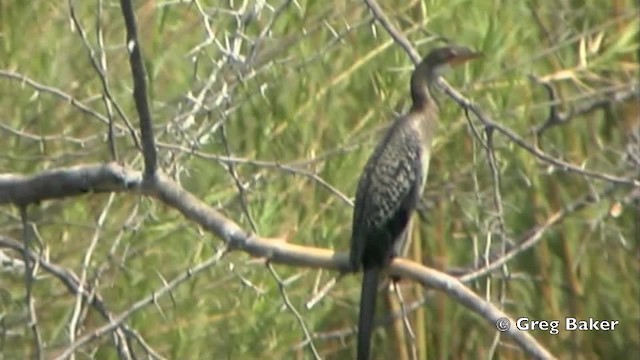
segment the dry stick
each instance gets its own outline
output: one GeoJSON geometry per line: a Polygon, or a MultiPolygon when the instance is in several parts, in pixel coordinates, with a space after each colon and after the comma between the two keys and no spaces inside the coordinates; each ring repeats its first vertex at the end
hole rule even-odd
{"type": "Polygon", "coordinates": [[[255,160],[232,156],[225,156],[203,152],[192,148],[160,142],[158,146],[166,149],[182,151],[204,159],[208,159],[218,161],[225,164],[244,164],[258,167],[273,168],[289,173],[309,178],[342,200],[346,205],[353,206],[352,200],[346,195],[341,192],[321,177],[311,171],[305,170],[300,167],[305,161],[295,162],[287,164],[275,161],[255,160]]]}
{"type": "MultiPolygon", "coordinates": [[[[319,360],[321,358],[316,348],[309,331],[302,317],[290,300],[283,282],[273,266],[267,262],[267,266],[272,276],[276,282],[285,305],[294,316],[300,325],[309,345],[311,351],[315,358],[319,360]]],[[[244,188],[236,170],[232,163],[227,164],[228,170],[234,181],[238,190],[241,206],[253,230],[253,233],[258,234],[257,225],[253,219],[249,209],[244,188]]],[[[227,139],[226,133],[226,129],[223,124],[221,131],[221,134],[223,145],[228,156],[232,156],[227,139]]]]}
{"type": "MultiPolygon", "coordinates": [[[[228,163],[223,165],[228,171],[233,179],[238,191],[238,198],[242,209],[254,234],[259,234],[257,225],[252,216],[246,198],[246,187],[240,178],[233,163],[228,163]]],[[[221,138],[226,153],[230,158],[231,153],[227,139],[226,127],[222,125],[220,130],[221,138]]],[[[237,276],[238,276],[242,283],[254,289],[258,288],[242,275],[238,273],[234,270],[230,270],[237,276]]],[[[261,293],[261,290],[256,292],[261,293]]]]}
{"type": "Polygon", "coordinates": [[[367,6],[372,12],[375,18],[380,22],[383,27],[397,44],[404,49],[404,50],[410,57],[412,61],[416,64],[420,62],[421,60],[420,54],[415,50],[407,38],[399,31],[395,27],[389,20],[386,15],[375,0],[364,0],[367,6]]]}
{"type": "Polygon", "coordinates": [[[471,101],[467,99],[454,89],[449,86],[442,78],[440,80],[443,86],[444,91],[466,110],[471,111],[481,122],[487,128],[491,128],[503,134],[513,142],[536,157],[563,170],[577,173],[586,176],[610,182],[615,184],[628,185],[636,187],[640,187],[640,180],[621,177],[600,172],[586,170],[579,166],[574,165],[555,158],[545,153],[539,149],[527,143],[511,130],[495,122],[481,112],[471,101]]]}
{"type": "Polygon", "coordinates": [[[544,132],[555,126],[562,125],[570,121],[576,116],[590,113],[594,111],[605,107],[615,102],[623,102],[635,98],[640,98],[640,87],[638,83],[632,83],[629,87],[625,86],[622,90],[605,90],[603,96],[589,101],[584,101],[575,106],[570,108],[567,112],[560,112],[559,105],[563,102],[558,97],[556,89],[548,82],[542,81],[532,76],[532,80],[545,88],[549,97],[550,109],[547,119],[542,123],[534,127],[531,131],[535,134],[537,138],[540,138],[544,132]]]}
{"type": "MultiPolygon", "coordinates": [[[[106,205],[99,217],[94,234],[84,257],[81,274],[78,285],[78,288],[82,290],[87,288],[87,274],[93,253],[98,243],[101,234],[101,230],[104,224],[108,212],[115,199],[115,194],[112,193],[109,197],[106,205]]],[[[70,343],[74,342],[77,329],[79,324],[83,306],[83,291],[76,292],[76,300],[69,323],[68,330],[70,343]]],[[[119,354],[123,359],[131,359],[131,350],[127,345],[126,337],[120,331],[116,331],[113,335],[114,343],[119,354]]],[[[95,296],[93,291],[89,298],[95,296]]]]}
{"type": "Polygon", "coordinates": [[[148,305],[156,303],[158,298],[170,292],[179,285],[190,279],[195,275],[207,269],[218,262],[226,252],[226,247],[218,250],[215,256],[198,265],[172,280],[171,282],[167,283],[157,291],[133,304],[128,310],[115,317],[107,324],[95,330],[79,339],[70,346],[59,356],[54,360],[60,360],[67,359],[81,347],[86,344],[112,331],[123,324],[129,317],[148,305]]]}
{"type": "MultiPolygon", "coordinates": [[[[102,97],[109,120],[109,124],[107,132],[107,138],[108,146],[112,161],[117,161],[119,160],[117,147],[116,146],[113,106],[114,101],[108,97],[110,95],[105,92],[102,97]]],[[[104,73],[107,74],[107,60],[102,27],[103,0],[99,0],[98,2],[96,14],[96,37],[98,44],[98,48],[100,52],[100,65],[104,73]]],[[[137,149],[140,149],[139,142],[137,137],[135,131],[130,131],[137,149]]],[[[127,118],[125,121],[130,130],[133,128],[127,118]]],[[[103,87],[105,87],[107,79],[103,79],[103,87]]]]}
{"type": "Polygon", "coordinates": [[[129,0],[121,0],[120,3],[127,33],[126,45],[130,55],[129,58],[133,81],[133,94],[139,119],[145,168],[144,177],[153,177],[157,170],[157,154],[150,110],[146,80],[147,76],[142,57],[141,45],[138,40],[137,27],[132,2],[129,0]]]}
{"type": "MultiPolygon", "coordinates": [[[[27,256],[37,265],[41,267],[46,272],[50,274],[64,284],[64,285],[71,294],[82,294],[84,301],[91,305],[108,323],[114,319],[99,293],[90,294],[88,290],[80,287],[78,276],[73,272],[55,264],[49,262],[42,257],[37,255],[30,250],[26,249],[24,245],[20,244],[18,241],[0,236],[0,247],[9,248],[21,253],[26,252],[27,256]]],[[[119,327],[130,337],[134,338],[144,349],[152,359],[164,359],[146,343],[139,333],[125,325],[119,327]]]]}
{"type": "Polygon", "coordinates": [[[22,74],[10,71],[0,69],[0,77],[2,77],[18,81],[22,84],[25,84],[39,92],[50,94],[63,100],[75,108],[107,125],[109,124],[109,119],[95,110],[85,105],[79,100],[60,89],[42,84],[22,74]]]}
{"type": "MultiPolygon", "coordinates": [[[[140,149],[139,141],[134,128],[123,110],[115,100],[111,93],[107,77],[106,59],[105,55],[104,46],[102,46],[101,56],[102,60],[99,62],[94,55],[95,51],[93,50],[85,32],[75,13],[74,0],[68,0],[69,14],[70,18],[80,37],[88,53],[91,64],[97,74],[102,86],[103,97],[108,113],[108,124],[109,146],[112,156],[112,160],[116,161],[116,151],[113,136],[114,120],[112,114],[112,106],[115,107],[116,111],[125,124],[134,142],[135,147],[140,149]]],[[[99,41],[102,45],[101,29],[99,19],[98,21],[98,35],[99,41]]]]}
{"type": "MultiPolygon", "coordinates": [[[[501,255],[506,254],[507,242],[506,229],[503,214],[502,197],[500,189],[501,179],[498,167],[493,140],[493,128],[485,128],[486,140],[486,149],[489,166],[492,175],[493,189],[493,201],[499,228],[498,235],[500,237],[501,255]]],[[[506,296],[506,280],[510,274],[506,263],[501,267],[503,276],[500,282],[499,300],[502,307],[504,303],[506,296]]],[[[493,341],[487,355],[488,358],[493,358],[500,342],[500,332],[495,332],[493,341]]],[[[490,283],[490,277],[487,277],[487,294],[489,294],[491,288],[490,283]]],[[[487,241],[487,251],[489,251],[490,241],[487,241]]],[[[467,119],[471,122],[467,113],[467,119]]],[[[490,233],[494,230],[489,229],[490,233]]],[[[488,297],[487,301],[491,301],[488,297]]]]}
{"type": "MultiPolygon", "coordinates": [[[[492,142],[492,128],[485,127],[485,131],[487,138],[486,150],[493,179],[493,183],[494,205],[496,209],[499,231],[498,235],[500,235],[503,253],[506,252],[506,239],[500,188],[500,176],[492,142]]],[[[375,0],[366,0],[364,1],[391,36],[409,55],[415,64],[420,60],[420,56],[411,45],[407,38],[393,26],[375,0]]],[[[496,332],[490,351],[490,358],[497,348],[500,338],[500,333],[496,332]]],[[[502,281],[501,285],[501,289],[500,293],[501,303],[504,301],[506,284],[502,281]]],[[[502,268],[505,275],[508,271],[505,263],[502,268]]],[[[490,245],[490,240],[487,244],[487,249],[490,245]]]]}
{"type": "Polygon", "coordinates": [[[92,135],[85,138],[76,138],[71,136],[65,135],[39,135],[28,132],[24,130],[19,130],[17,129],[2,123],[0,123],[0,129],[26,140],[39,143],[42,147],[44,143],[57,141],[66,142],[83,147],[88,147],[86,143],[90,143],[100,141],[101,135],[92,135]]]}
{"type": "MultiPolygon", "coordinates": [[[[478,107],[448,84],[444,79],[440,78],[439,82],[446,94],[448,95],[462,107],[471,111],[482,122],[485,127],[493,128],[507,137],[516,144],[529,152],[538,158],[567,171],[575,172],[583,175],[615,183],[635,186],[640,187],[640,180],[624,178],[612,175],[586,170],[580,167],[555,158],[528,144],[509,129],[504,127],[493,121],[482,113],[478,107]]],[[[420,56],[417,51],[413,48],[407,38],[393,26],[375,0],[363,0],[371,10],[376,18],[395,41],[406,51],[414,63],[420,62],[420,56]]]]}
{"type": "Polygon", "coordinates": [[[267,267],[274,278],[277,282],[280,293],[286,306],[294,315],[299,324],[302,329],[305,336],[305,343],[308,344],[311,351],[315,359],[320,360],[321,358],[313,342],[311,334],[309,331],[300,314],[291,302],[286,292],[285,286],[283,282],[275,270],[272,263],[268,261],[267,267]]]}
{"type": "MultiPolygon", "coordinates": [[[[458,276],[467,272],[467,274],[457,278],[464,283],[468,283],[488,275],[492,272],[498,270],[504,263],[509,261],[518,255],[534,246],[537,242],[541,240],[543,234],[554,226],[559,224],[571,214],[586,208],[589,204],[593,204],[603,197],[611,195],[619,186],[615,185],[611,185],[605,190],[597,194],[587,194],[580,199],[566,206],[561,210],[552,215],[543,223],[527,231],[521,236],[517,246],[510,249],[506,256],[496,259],[485,268],[474,270],[476,266],[475,261],[467,268],[471,270],[457,269],[449,273],[449,275],[458,276]]],[[[315,335],[316,339],[328,340],[339,339],[352,335],[355,331],[351,329],[345,330],[333,331],[315,335]]],[[[640,198],[640,188],[635,188],[622,198],[621,202],[624,204],[630,203],[640,198]]],[[[430,297],[427,295],[423,299],[412,302],[407,307],[409,312],[414,311],[419,308],[423,307],[430,297]]],[[[403,315],[399,312],[391,315],[384,323],[392,321],[403,315]]]]}
{"type": "MultiPolygon", "coordinates": [[[[263,238],[248,233],[237,224],[216,211],[168,177],[158,172],[155,178],[143,178],[140,172],[126,169],[115,163],[79,166],[64,169],[50,170],[34,176],[0,175],[0,205],[11,202],[22,204],[77,195],[90,191],[97,193],[114,192],[133,192],[152,197],[182,213],[185,217],[201,226],[207,231],[218,236],[232,250],[241,250],[255,257],[267,257],[271,262],[297,266],[335,270],[345,272],[349,270],[347,254],[334,252],[330,250],[292,244],[278,238],[263,238]]],[[[469,290],[458,280],[448,275],[406,260],[395,259],[390,266],[391,274],[419,282],[429,287],[443,291],[456,301],[468,307],[490,322],[495,322],[497,318],[507,316],[498,309],[474,295],[469,297],[469,290]]],[[[505,333],[518,343],[531,356],[538,358],[552,358],[550,354],[533,338],[526,333],[518,331],[509,331],[505,333]]],[[[91,340],[118,326],[113,324],[113,328],[103,329],[90,338],[91,340]]],[[[119,317],[113,323],[123,322],[125,318],[119,317]]],[[[90,341],[83,338],[83,343],[90,341]]]]}
{"type": "Polygon", "coordinates": [[[518,255],[531,248],[541,240],[543,235],[549,228],[562,222],[568,214],[584,209],[588,205],[596,202],[600,198],[610,194],[617,189],[617,185],[611,185],[599,194],[588,194],[582,198],[551,215],[544,223],[536,226],[532,229],[528,231],[526,236],[504,255],[482,268],[466,274],[459,278],[461,281],[467,283],[489,274],[499,268],[518,255]]]}
{"type": "Polygon", "coordinates": [[[392,285],[394,289],[400,305],[401,311],[401,315],[403,323],[409,336],[409,340],[411,351],[411,360],[418,360],[416,342],[416,337],[414,332],[412,329],[411,324],[408,317],[408,313],[406,308],[404,299],[402,295],[402,291],[400,288],[400,284],[397,282],[392,285]]]}
{"type": "Polygon", "coordinates": [[[32,235],[28,229],[29,226],[28,217],[27,205],[21,205],[19,208],[22,222],[23,238],[24,245],[22,253],[24,265],[25,265],[25,301],[29,316],[29,326],[33,333],[33,337],[35,352],[35,359],[44,359],[42,338],[38,324],[34,300],[32,294],[34,279],[38,267],[36,262],[32,262],[27,252],[30,246],[32,235]]]}
{"type": "Polygon", "coordinates": [[[342,277],[333,277],[308,301],[305,304],[306,308],[309,309],[313,308],[319,301],[325,297],[328,293],[337,283],[337,281],[342,277]]]}

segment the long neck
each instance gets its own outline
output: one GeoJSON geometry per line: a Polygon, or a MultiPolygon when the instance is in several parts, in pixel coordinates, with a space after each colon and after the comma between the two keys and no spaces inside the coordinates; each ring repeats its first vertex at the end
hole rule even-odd
{"type": "Polygon", "coordinates": [[[437,104],[432,96],[430,92],[430,87],[437,77],[433,68],[427,63],[424,61],[417,66],[412,75],[411,80],[411,95],[413,104],[411,110],[414,111],[423,111],[429,107],[437,107],[437,104]]]}

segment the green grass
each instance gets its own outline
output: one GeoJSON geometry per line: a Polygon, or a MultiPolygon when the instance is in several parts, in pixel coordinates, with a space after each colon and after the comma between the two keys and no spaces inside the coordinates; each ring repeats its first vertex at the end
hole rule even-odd
{"type": "MultiPolygon", "coordinates": [[[[189,53],[208,39],[202,16],[194,3],[136,1],[158,142],[227,156],[220,128],[223,122],[232,156],[285,164],[311,160],[301,168],[319,176],[342,193],[352,197],[360,171],[378,135],[391,118],[408,107],[409,56],[392,41],[361,1],[305,1],[287,6],[260,43],[252,72],[227,59],[214,43],[189,53]],[[195,109],[184,95],[194,98],[208,85],[204,100],[210,111],[195,109]]],[[[564,112],[638,82],[638,14],[633,1],[445,1],[379,2],[422,55],[445,39],[484,51],[485,58],[449,73],[446,78],[494,119],[532,144],[537,141],[530,130],[546,120],[550,101],[543,87],[529,80],[530,75],[552,80],[564,112]]],[[[608,216],[609,209],[628,195],[630,188],[621,186],[548,231],[538,245],[510,262],[504,309],[510,314],[534,319],[587,318],[621,320],[615,332],[562,332],[556,336],[538,332],[532,334],[560,358],[629,358],[640,349],[638,208],[624,202],[620,217],[608,216]]],[[[92,280],[100,270],[97,288],[113,314],[119,314],[170,280],[212,256],[220,242],[171,209],[152,200],[121,194],[106,211],[108,195],[91,195],[30,206],[30,219],[37,227],[50,261],[79,274],[102,212],[108,212],[86,274],[92,280]]],[[[311,358],[298,320],[285,306],[277,284],[265,266],[241,253],[233,253],[127,320],[157,352],[171,359],[311,358]]],[[[292,243],[347,251],[352,209],[339,197],[309,178],[272,167],[238,163],[233,167],[247,187],[245,194],[252,221],[244,214],[235,182],[223,164],[182,151],[160,147],[161,166],[189,190],[249,230],[253,221],[260,236],[285,236],[292,243]]],[[[440,95],[442,123],[436,140],[424,202],[429,216],[419,223],[422,254],[411,254],[414,259],[438,268],[467,266],[474,260],[474,241],[482,254],[494,222],[493,183],[485,151],[470,131],[464,114],[452,101],[440,95]]],[[[0,124],[15,132],[0,128],[0,172],[31,173],[64,166],[109,161],[105,124],[52,95],[0,74],[0,124]],[[49,137],[43,141],[18,135],[15,131],[49,137]]],[[[72,31],[66,2],[0,2],[0,70],[17,72],[44,85],[59,89],[106,117],[101,84],[77,31],[72,31]]],[[[506,233],[516,239],[583,195],[602,192],[609,184],[573,173],[553,172],[529,153],[495,133],[506,233]]],[[[625,147],[638,123],[637,98],[586,114],[545,132],[537,145],[548,154],[594,171],[637,178],[637,168],[624,160],[625,147]]],[[[276,265],[279,276],[290,280],[285,290],[311,333],[326,336],[313,341],[321,355],[328,359],[354,358],[359,276],[343,278],[322,302],[308,311],[303,304],[334,275],[328,272],[276,265]]],[[[419,312],[425,316],[426,359],[487,357],[495,333],[488,324],[444,295],[430,296],[419,312]]],[[[137,125],[121,12],[115,1],[104,6],[100,23],[104,38],[109,90],[132,124],[137,125]]],[[[1,353],[7,359],[27,358],[33,354],[31,330],[26,326],[23,276],[3,274],[0,280],[1,353]]],[[[67,327],[76,298],[51,276],[44,276],[33,285],[38,322],[49,355],[69,346],[67,327]]],[[[236,32],[236,19],[221,10],[228,2],[199,1],[211,15],[210,27],[220,42],[236,32]]],[[[114,114],[119,129],[118,160],[140,170],[143,162],[120,117],[114,114]]],[[[76,13],[99,60],[95,3],[76,0],[76,13]]],[[[398,354],[395,329],[390,325],[375,333],[374,353],[381,360],[398,354]]],[[[21,239],[19,210],[5,206],[0,213],[0,235],[21,239]]],[[[108,335],[83,348],[76,358],[118,358],[108,335]]],[[[256,39],[270,23],[273,13],[266,8],[241,31],[249,38],[256,39]]],[[[483,279],[469,285],[498,304],[501,281],[497,272],[490,285],[483,279]]],[[[88,309],[80,330],[84,334],[106,323],[94,310],[88,309]]],[[[527,358],[511,346],[498,346],[497,351],[504,360],[527,358]]],[[[252,43],[245,39],[239,53],[249,57],[252,43]]],[[[390,309],[380,300],[379,316],[390,309]]]]}

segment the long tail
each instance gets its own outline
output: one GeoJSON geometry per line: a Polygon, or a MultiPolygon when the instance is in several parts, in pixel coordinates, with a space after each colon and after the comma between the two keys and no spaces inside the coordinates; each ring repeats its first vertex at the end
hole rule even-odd
{"type": "Polygon", "coordinates": [[[371,338],[375,313],[378,282],[381,269],[376,267],[365,270],[362,283],[358,331],[357,360],[369,360],[371,338]]]}

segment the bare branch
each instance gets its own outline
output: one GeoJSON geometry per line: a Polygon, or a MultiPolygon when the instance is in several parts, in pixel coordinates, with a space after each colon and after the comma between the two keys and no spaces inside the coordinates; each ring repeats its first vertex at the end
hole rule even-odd
{"type": "Polygon", "coordinates": [[[28,176],[13,174],[0,174],[0,205],[12,203],[21,206],[46,200],[64,198],[83,194],[91,191],[96,192],[121,192],[139,184],[141,180],[139,172],[130,172],[115,163],[107,164],[85,165],[45,171],[33,176],[28,176]]]}
{"type": "Polygon", "coordinates": [[[407,38],[399,31],[395,27],[386,16],[383,11],[380,7],[376,0],[364,0],[367,6],[372,12],[375,18],[380,22],[383,27],[397,44],[404,49],[414,63],[416,64],[420,62],[421,58],[420,54],[415,50],[407,38]]]}
{"type": "Polygon", "coordinates": [[[353,206],[353,202],[350,198],[314,172],[303,169],[302,167],[318,162],[322,161],[334,152],[328,152],[327,156],[320,157],[315,159],[308,159],[287,163],[280,163],[276,161],[256,160],[227,155],[227,156],[208,153],[194,149],[190,149],[182,146],[159,142],[157,147],[162,148],[185,152],[201,158],[220,162],[226,165],[237,164],[241,164],[250,165],[258,167],[273,168],[280,170],[284,172],[305,177],[315,182],[336,196],[349,206],[353,206]]]}
{"type": "MultiPolygon", "coordinates": [[[[109,83],[107,77],[106,59],[104,53],[104,47],[102,41],[102,35],[99,20],[97,30],[99,40],[101,44],[101,57],[100,62],[95,56],[95,52],[90,44],[85,31],[82,25],[76,15],[74,5],[74,0],[69,0],[68,5],[71,19],[87,51],[92,66],[97,74],[102,86],[103,94],[103,99],[108,116],[108,133],[109,147],[113,161],[117,161],[116,151],[114,142],[113,131],[114,126],[113,122],[112,109],[114,107],[120,117],[126,125],[136,147],[140,149],[139,141],[135,130],[128,118],[119,104],[115,100],[111,93],[109,83]]],[[[98,19],[99,19],[101,6],[98,6],[98,19]]]]}
{"type": "Polygon", "coordinates": [[[302,317],[293,304],[290,300],[288,295],[286,291],[285,284],[275,270],[272,264],[268,262],[267,266],[271,274],[275,279],[277,283],[279,291],[287,309],[292,312],[294,316],[300,325],[303,331],[306,340],[305,343],[308,344],[311,351],[315,359],[320,360],[321,358],[318,352],[314,343],[311,335],[302,317]]]}
{"type": "MultiPolygon", "coordinates": [[[[134,171],[129,171],[115,164],[101,166],[76,167],[62,170],[48,171],[48,177],[57,175],[67,186],[52,192],[40,190],[35,193],[46,198],[27,197],[31,202],[80,194],[91,188],[95,192],[113,191],[118,192],[135,191],[158,199],[167,205],[178,210],[186,217],[222,239],[229,250],[242,250],[256,257],[263,257],[273,262],[297,266],[329,269],[347,273],[350,269],[346,254],[323,249],[290,244],[278,238],[265,238],[253,235],[245,231],[237,224],[219,213],[160,172],[156,176],[135,182],[127,179],[142,179],[141,173],[134,171]]],[[[455,300],[482,316],[493,325],[497,319],[507,316],[490,303],[481,299],[458,280],[448,275],[409,261],[397,259],[391,264],[391,274],[418,281],[422,284],[445,292],[455,300]]],[[[511,330],[505,333],[517,342],[531,355],[538,358],[553,358],[529,334],[515,330],[511,330]]],[[[12,179],[12,189],[24,189],[27,184],[35,181],[31,178],[9,175],[12,179]]],[[[33,178],[41,180],[47,176],[36,174],[33,178]]],[[[0,177],[0,197],[3,193],[2,178],[0,177]]],[[[84,337],[75,343],[90,341],[84,337]]]]}
{"type": "Polygon", "coordinates": [[[85,105],[79,100],[60,89],[42,84],[22,74],[10,71],[0,69],[0,77],[2,77],[18,81],[29,86],[39,92],[51,94],[65,101],[82,112],[94,118],[107,125],[109,124],[109,119],[95,110],[85,105]]]}
{"type": "MultiPolygon", "coordinates": [[[[470,110],[481,121],[485,127],[494,128],[516,144],[529,152],[533,155],[542,160],[558,167],[566,171],[575,172],[583,175],[619,184],[625,184],[640,187],[640,180],[624,178],[604,173],[586,170],[579,166],[574,165],[552,157],[524,141],[511,130],[495,122],[485,115],[476,105],[453,88],[444,79],[440,78],[439,82],[445,93],[458,103],[462,108],[470,110]]],[[[414,63],[418,63],[420,60],[418,53],[411,45],[406,37],[392,25],[375,0],[364,0],[375,16],[392,37],[396,43],[405,50],[414,63]]]]}
{"type": "Polygon", "coordinates": [[[129,57],[134,86],[133,94],[139,118],[145,166],[145,177],[153,176],[156,172],[157,168],[157,154],[153,129],[152,117],[150,111],[147,86],[146,82],[147,76],[142,56],[141,44],[138,39],[137,28],[133,7],[130,0],[121,0],[120,2],[125,25],[127,30],[126,45],[130,55],[129,57]]]}
{"type": "MultiPolygon", "coordinates": [[[[474,312],[480,315],[494,327],[499,318],[507,318],[513,325],[515,321],[490,303],[484,300],[464,285],[457,279],[444,274],[436,270],[425,267],[417,263],[402,259],[396,259],[392,264],[391,271],[393,275],[397,275],[403,278],[409,278],[419,282],[426,287],[430,287],[443,292],[450,296],[458,302],[474,312]]],[[[527,353],[531,357],[538,359],[553,359],[554,357],[527,332],[519,330],[514,326],[503,332],[519,344],[527,353]]]]}
{"type": "Polygon", "coordinates": [[[554,87],[548,82],[544,82],[535,78],[533,79],[547,90],[550,103],[550,109],[548,117],[544,122],[532,129],[532,131],[539,139],[543,132],[555,126],[561,125],[566,123],[577,116],[590,113],[598,109],[604,108],[616,102],[624,102],[636,98],[640,98],[640,86],[636,83],[627,88],[620,90],[607,91],[605,95],[595,99],[581,103],[567,112],[562,112],[558,109],[561,102],[554,87]]]}
{"type": "Polygon", "coordinates": [[[495,122],[481,112],[479,108],[449,85],[442,79],[440,79],[443,84],[444,91],[462,107],[471,111],[482,123],[486,127],[492,128],[506,136],[510,140],[536,157],[565,171],[574,172],[586,176],[610,182],[615,184],[630,185],[636,187],[640,187],[640,180],[612,175],[606,173],[587,170],[582,167],[555,158],[547,154],[534,146],[529,144],[521,138],[513,131],[495,122]]]}
{"type": "Polygon", "coordinates": [[[33,337],[35,353],[34,357],[37,359],[43,359],[44,357],[42,336],[39,329],[35,305],[35,301],[33,298],[33,286],[35,277],[38,267],[37,263],[33,262],[28,255],[27,252],[30,246],[32,235],[29,228],[27,205],[23,205],[19,207],[22,222],[23,238],[24,247],[22,252],[23,260],[25,267],[24,277],[25,279],[25,301],[29,316],[29,326],[33,333],[33,337]]]}
{"type": "Polygon", "coordinates": [[[56,360],[66,359],[73,355],[80,347],[102,336],[111,332],[115,329],[120,326],[131,316],[140,310],[149,305],[156,303],[157,299],[162,296],[169,293],[179,285],[190,279],[198,273],[209,268],[218,262],[225,253],[225,249],[221,249],[212,257],[195,267],[189,270],[167,283],[161,288],[150,295],[136,302],[126,311],[112,319],[106,324],[79,339],[66,349],[60,356],[56,357],[56,360]]]}
{"type": "MultiPolygon", "coordinates": [[[[71,271],[48,261],[42,257],[27,249],[21,244],[18,241],[4,237],[0,235],[0,248],[8,248],[18,252],[25,253],[33,263],[40,265],[44,271],[50,274],[62,282],[69,292],[74,295],[81,294],[84,301],[90,304],[106,321],[111,322],[114,318],[107,307],[99,293],[90,294],[88,289],[80,287],[80,282],[77,275],[71,271]]],[[[124,331],[129,336],[135,339],[145,350],[150,357],[154,359],[165,359],[152,349],[136,331],[122,323],[116,333],[124,331]]],[[[120,333],[119,339],[126,339],[120,333]]]]}
{"type": "MultiPolygon", "coordinates": [[[[104,209],[99,217],[95,231],[90,244],[85,254],[81,273],[78,285],[79,289],[83,289],[87,287],[87,275],[92,257],[101,235],[105,220],[109,210],[110,210],[116,194],[111,193],[104,209]]],[[[76,334],[80,321],[80,317],[84,303],[83,294],[80,290],[76,295],[76,302],[68,325],[69,340],[72,344],[75,340],[76,334]]],[[[130,352],[126,345],[126,341],[114,340],[117,349],[121,356],[128,359],[131,358],[130,352]]],[[[124,336],[121,340],[125,340],[124,336]]]]}

